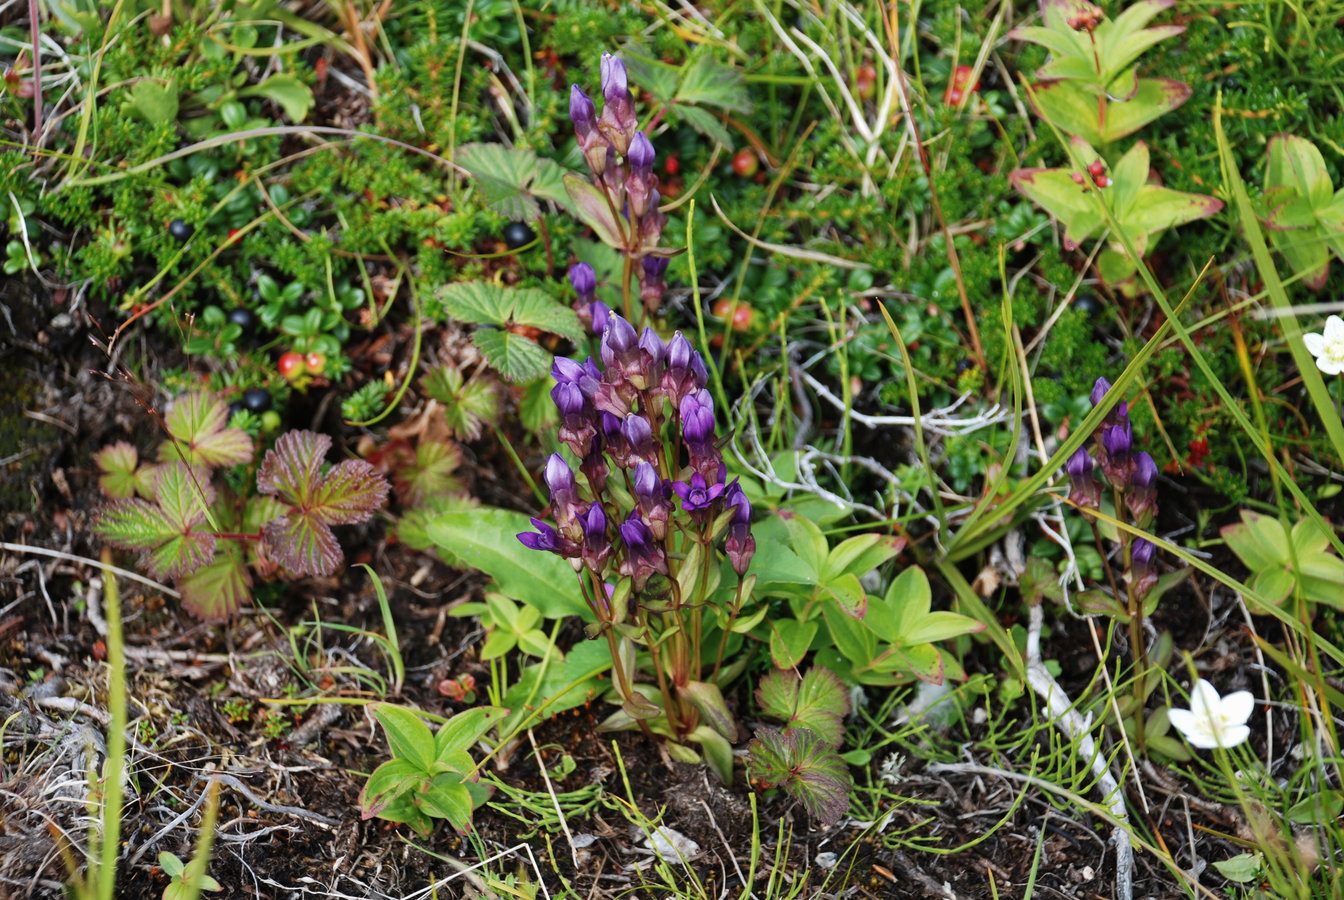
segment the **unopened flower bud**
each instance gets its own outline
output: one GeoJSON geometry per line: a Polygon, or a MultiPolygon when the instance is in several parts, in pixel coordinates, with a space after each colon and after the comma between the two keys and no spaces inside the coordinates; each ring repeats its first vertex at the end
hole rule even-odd
{"type": "Polygon", "coordinates": [[[1158,578],[1155,560],[1156,546],[1144,538],[1136,538],[1130,549],[1130,569],[1126,576],[1133,588],[1135,596],[1141,599],[1145,597],[1156,583],[1158,578]]]}
{"type": "Polygon", "coordinates": [[[1084,509],[1098,509],[1100,504],[1100,487],[1094,476],[1094,460],[1085,447],[1079,447],[1064,465],[1071,483],[1070,499],[1084,509]]]}
{"type": "Polygon", "coordinates": [[[1156,482],[1159,473],[1155,462],[1149,454],[1142,451],[1133,455],[1131,470],[1125,494],[1125,503],[1139,524],[1146,524],[1156,510],[1156,482]]]}
{"type": "Polygon", "coordinates": [[[597,283],[595,272],[587,262],[579,262],[571,267],[568,274],[570,282],[576,292],[581,303],[588,304],[593,302],[597,283]]]}
{"type": "Polygon", "coordinates": [[[604,101],[604,106],[598,125],[621,156],[627,155],[638,125],[628,84],[628,77],[625,65],[619,58],[609,54],[603,54],[600,65],[602,90],[604,101]]]}

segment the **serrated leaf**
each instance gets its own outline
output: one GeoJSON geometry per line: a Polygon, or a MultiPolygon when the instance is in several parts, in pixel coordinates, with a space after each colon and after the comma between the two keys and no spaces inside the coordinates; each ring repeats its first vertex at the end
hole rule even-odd
{"type": "Polygon", "coordinates": [[[228,419],[228,407],[222,400],[207,393],[199,392],[179,397],[165,417],[166,428],[173,440],[161,446],[159,456],[165,460],[181,459],[192,465],[229,466],[250,462],[253,458],[253,445],[250,437],[242,429],[226,427],[228,419]]]}
{"type": "Polygon", "coordinates": [[[398,496],[406,506],[417,506],[427,502],[435,495],[454,493],[463,493],[465,489],[460,479],[453,474],[461,466],[463,459],[461,451],[454,445],[442,441],[424,440],[415,447],[414,461],[398,468],[396,475],[398,496]]]}
{"type": "Polygon", "coordinates": [[[506,380],[517,382],[527,382],[543,377],[550,369],[552,356],[530,338],[501,329],[493,330],[477,330],[472,336],[472,340],[488,361],[506,380]]]}
{"type": "Polygon", "coordinates": [[[551,201],[571,212],[576,212],[564,187],[564,169],[553,161],[539,156],[531,150],[505,147],[496,143],[470,143],[458,148],[455,161],[472,174],[485,204],[506,218],[517,220],[535,220],[540,214],[539,200],[551,201]]]}
{"type": "Polygon", "coordinates": [[[113,499],[128,499],[134,497],[137,491],[136,471],[138,463],[138,453],[135,446],[123,440],[105,447],[93,454],[93,461],[101,473],[98,480],[99,486],[107,496],[113,499]]]}
{"type": "Polygon", "coordinates": [[[205,522],[208,505],[214,498],[213,490],[206,481],[198,487],[197,474],[181,462],[160,466],[156,478],[156,504],[137,499],[117,501],[100,512],[94,530],[115,546],[140,552],[142,565],[156,578],[173,578],[197,570],[210,562],[215,553],[215,535],[206,529],[198,528],[205,522]]]}
{"type": "Polygon", "coordinates": [[[800,728],[788,734],[764,727],[749,744],[746,762],[749,779],[769,787],[781,786],[788,795],[799,801],[824,827],[834,825],[843,817],[848,808],[848,796],[853,786],[853,780],[844,761],[813,732],[800,728]]]}
{"type": "Polygon", "coordinates": [[[321,470],[323,460],[331,445],[330,437],[308,431],[293,431],[281,436],[272,450],[268,451],[257,476],[258,492],[264,495],[274,495],[290,507],[285,515],[266,524],[262,530],[264,552],[296,576],[332,574],[344,560],[330,525],[353,524],[367,520],[385,503],[388,492],[387,481],[363,460],[344,460],[323,474],[321,470]]]}
{"type": "Polygon", "coordinates": [[[733,143],[733,139],[730,133],[717,116],[708,110],[692,106],[669,106],[669,118],[679,118],[692,128],[719,146],[730,147],[733,143]]]}
{"type": "Polygon", "coordinates": [[[226,546],[212,563],[183,577],[178,584],[182,607],[204,621],[223,621],[251,603],[250,577],[241,548],[226,546]]]}
{"type": "Polygon", "coordinates": [[[830,747],[838,748],[843,739],[843,719],[849,710],[849,700],[843,684],[833,672],[823,666],[812,666],[800,680],[792,670],[773,670],[764,676],[756,693],[757,700],[764,714],[786,722],[786,731],[796,728],[806,728],[813,731],[830,747]]]}
{"type": "Polygon", "coordinates": [[[717,107],[748,115],[753,110],[744,77],[740,71],[719,62],[708,52],[700,52],[692,58],[683,70],[674,99],[674,103],[717,107]]]}

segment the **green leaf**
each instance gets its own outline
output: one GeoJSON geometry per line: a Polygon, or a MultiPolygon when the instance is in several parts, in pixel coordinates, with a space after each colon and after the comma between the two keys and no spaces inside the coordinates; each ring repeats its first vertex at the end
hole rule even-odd
{"type": "Polygon", "coordinates": [[[517,533],[532,530],[529,517],[523,514],[499,509],[479,508],[474,510],[443,513],[431,518],[426,525],[426,532],[446,562],[459,567],[479,569],[492,577],[503,593],[536,609],[549,620],[577,614],[589,622],[595,620],[583,597],[579,582],[569,564],[556,555],[527,549],[516,538],[517,533]]]}
{"type": "Polygon", "coordinates": [[[362,820],[384,815],[401,795],[414,791],[427,779],[409,760],[397,758],[386,761],[376,768],[361,790],[359,801],[362,820]]]}
{"type": "Polygon", "coordinates": [[[832,600],[845,614],[860,620],[865,616],[867,607],[867,594],[854,574],[845,574],[817,585],[821,596],[832,600]]]}
{"type": "Polygon", "coordinates": [[[699,744],[704,752],[705,759],[723,784],[731,786],[733,770],[733,751],[731,743],[716,731],[706,725],[700,725],[687,737],[699,744]]]}
{"type": "Polygon", "coordinates": [[[1252,882],[1258,879],[1261,868],[1261,855],[1257,853],[1242,853],[1225,860],[1215,861],[1211,864],[1222,876],[1230,881],[1243,884],[1252,882]]]}
{"type": "Polygon", "coordinates": [[[131,90],[131,102],[137,112],[152,126],[159,126],[175,122],[179,108],[178,89],[175,82],[170,81],[165,85],[148,78],[143,78],[134,84],[131,90]]]}
{"type": "MultiPolygon", "coordinates": [[[[837,649],[852,663],[857,666],[868,665],[877,653],[877,637],[869,626],[866,621],[858,620],[846,614],[837,606],[823,606],[822,612],[831,638],[837,649]]],[[[872,607],[870,603],[869,612],[865,614],[865,619],[870,617],[872,607]]]]}
{"type": "Polygon", "coordinates": [[[753,109],[743,74],[738,70],[721,64],[706,50],[702,49],[689,62],[683,71],[674,101],[679,104],[713,106],[748,115],[753,109]]]}
{"type": "Polygon", "coordinates": [[[198,527],[205,522],[208,505],[214,501],[214,491],[207,481],[197,485],[198,474],[180,461],[159,466],[155,482],[158,501],[155,505],[138,499],[118,501],[103,509],[95,520],[94,531],[113,545],[140,552],[142,565],[156,578],[174,578],[200,569],[213,559],[216,547],[214,533],[198,527]]]}
{"type": "Polygon", "coordinates": [[[446,442],[426,439],[419,442],[415,448],[414,459],[396,470],[398,493],[405,506],[419,506],[440,495],[465,493],[466,489],[461,480],[453,474],[461,466],[463,459],[461,451],[454,445],[446,442]]]}
{"type": "Polygon", "coordinates": [[[501,707],[476,707],[456,715],[442,726],[433,743],[440,758],[446,750],[466,750],[473,746],[498,722],[509,714],[509,710],[501,707]]]}
{"type": "Polygon", "coordinates": [[[779,517],[787,530],[793,550],[808,568],[814,581],[821,580],[826,570],[828,548],[826,538],[816,524],[806,517],[781,510],[779,517]]]}
{"type": "Polygon", "coordinates": [[[678,689],[679,693],[689,699],[706,723],[727,740],[732,741],[736,740],[737,726],[717,685],[710,682],[689,681],[678,689]]]}
{"type": "Polygon", "coordinates": [[[921,620],[928,616],[931,605],[931,589],[927,576],[919,566],[910,566],[894,579],[883,598],[884,604],[890,612],[890,619],[882,621],[882,628],[875,622],[870,622],[879,635],[895,643],[906,642],[908,634],[917,628],[921,620]]]}
{"type": "Polygon", "coordinates": [[[415,713],[401,706],[382,702],[371,704],[371,710],[375,718],[383,725],[394,757],[407,760],[422,773],[429,773],[435,760],[435,739],[428,727],[415,713]]]}
{"type": "Polygon", "coordinates": [[[165,424],[170,435],[174,440],[161,445],[159,456],[163,460],[181,459],[192,465],[229,466],[250,462],[254,456],[251,438],[241,429],[226,427],[228,419],[228,407],[222,400],[207,393],[194,393],[178,398],[165,416],[165,424]]]}
{"type": "Polygon", "coordinates": [[[184,872],[185,866],[183,862],[175,855],[168,851],[161,851],[158,855],[159,865],[170,879],[176,879],[184,872]]]}
{"type": "Polygon", "coordinates": [[[1331,202],[1333,189],[1328,170],[1322,155],[1314,143],[1304,138],[1287,134],[1278,134],[1270,139],[1267,149],[1267,166],[1265,178],[1265,192],[1281,187],[1290,189],[1295,194],[1308,200],[1313,209],[1324,207],[1331,202]]]}
{"type": "Polygon", "coordinates": [[[916,678],[932,684],[942,684],[944,680],[944,661],[938,649],[931,644],[924,643],[892,648],[893,652],[916,678]]]}
{"type": "Polygon", "coordinates": [[[223,621],[251,602],[251,579],[241,548],[226,546],[212,563],[183,577],[178,584],[182,607],[204,621],[223,621]]]}
{"type": "Polygon", "coordinates": [[[294,125],[301,124],[314,104],[314,97],[310,88],[292,75],[278,74],[272,76],[260,84],[237,91],[239,97],[262,96],[277,103],[294,125]]]}
{"type": "Polygon", "coordinates": [[[985,629],[984,624],[964,615],[946,611],[934,611],[920,617],[903,636],[905,643],[931,643],[966,634],[977,633],[985,629]]]}
{"type": "Polygon", "coordinates": [[[533,288],[511,288],[483,281],[449,283],[435,294],[447,314],[461,321],[507,328],[515,325],[528,326],[559,335],[575,342],[582,341],[586,335],[573,310],[559,302],[543,291],[533,288]]]}
{"type": "Polygon", "coordinates": [[[1222,201],[1209,196],[1175,191],[1167,188],[1147,184],[1140,187],[1137,199],[1123,221],[1126,226],[1151,233],[1217,214],[1224,206],[1222,201]]]}
{"type": "Polygon", "coordinates": [[[830,551],[826,568],[830,575],[852,574],[860,577],[886,562],[900,553],[906,547],[907,538],[870,533],[849,538],[843,541],[830,551]]]}
{"type": "Polygon", "coordinates": [[[1253,571],[1285,567],[1288,561],[1288,538],[1283,524],[1277,519],[1247,510],[1241,510],[1242,523],[1223,527],[1220,533],[1229,548],[1253,571]]]}
{"type": "Polygon", "coordinates": [[[844,738],[843,718],[849,712],[849,699],[843,684],[833,672],[821,666],[812,666],[801,679],[791,670],[773,670],[764,675],[755,696],[764,714],[786,722],[786,731],[799,727],[813,730],[829,747],[838,748],[844,738]]]}
{"type": "Polygon", "coordinates": [[[552,356],[533,340],[525,336],[501,330],[478,330],[472,335],[473,342],[480,350],[487,360],[505,379],[515,382],[526,382],[543,377],[550,369],[552,356]]]}
{"type": "Polygon", "coordinates": [[[843,760],[814,733],[804,728],[785,733],[763,727],[748,745],[746,765],[749,779],[770,787],[781,786],[789,796],[797,800],[825,827],[838,823],[848,809],[848,796],[853,787],[853,781],[843,760]]]}
{"type": "Polygon", "coordinates": [[[1098,122],[1100,137],[1099,144],[1108,144],[1137,131],[1154,120],[1183,105],[1191,97],[1192,89],[1188,84],[1173,79],[1159,78],[1142,78],[1133,97],[1124,102],[1108,101],[1105,106],[1106,116],[1104,124],[1098,122]]]}
{"type": "Polygon", "coordinates": [[[98,480],[99,486],[107,496],[113,499],[129,499],[135,496],[139,482],[136,476],[136,471],[138,464],[138,453],[133,445],[125,441],[118,441],[105,447],[93,454],[93,461],[101,473],[98,480]]]}
{"type": "Polygon", "coordinates": [[[601,241],[609,246],[619,250],[625,247],[625,241],[622,235],[622,229],[604,193],[591,183],[574,174],[566,174],[563,179],[564,185],[579,218],[590,227],[601,241]]]}
{"type": "Polygon", "coordinates": [[[466,786],[459,781],[454,782],[450,773],[435,778],[431,788],[417,797],[422,809],[430,816],[445,819],[458,831],[464,833],[470,832],[473,808],[472,796],[466,786]]]}
{"type": "Polygon", "coordinates": [[[669,118],[679,118],[692,128],[719,146],[731,147],[734,141],[731,134],[716,115],[708,110],[693,106],[675,105],[669,107],[669,118]]]}
{"type": "Polygon", "coordinates": [[[510,220],[535,220],[541,215],[539,200],[554,202],[572,214],[576,212],[564,185],[565,170],[553,161],[539,156],[531,150],[506,147],[497,143],[468,143],[457,149],[455,161],[473,175],[485,205],[510,220]]]}
{"type": "Polygon", "coordinates": [[[784,619],[773,624],[769,640],[769,648],[774,665],[781,669],[791,668],[798,665],[809,648],[812,640],[818,629],[816,621],[800,622],[794,619],[784,619]]]}
{"type": "Polygon", "coordinates": [[[1102,216],[1085,192],[1085,188],[1074,181],[1070,172],[1063,169],[1050,169],[1035,168],[1014,170],[1008,177],[1014,188],[1059,220],[1065,226],[1064,239],[1065,249],[1073,249],[1094,232],[1103,226],[1102,216]]]}

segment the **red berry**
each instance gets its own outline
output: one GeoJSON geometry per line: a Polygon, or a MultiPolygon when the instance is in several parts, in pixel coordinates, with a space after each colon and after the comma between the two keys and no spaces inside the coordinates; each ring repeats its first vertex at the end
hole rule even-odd
{"type": "Polygon", "coordinates": [[[457,681],[452,679],[442,679],[437,686],[440,694],[455,701],[462,701],[466,695],[466,691],[462,685],[457,681]]]}
{"type": "Polygon", "coordinates": [[[292,380],[303,374],[305,370],[305,361],[303,355],[296,352],[287,352],[280,357],[277,367],[280,375],[287,380],[292,380]]]}
{"type": "Polygon", "coordinates": [[[969,82],[974,70],[971,66],[962,64],[957,66],[954,72],[952,80],[953,85],[960,88],[965,88],[969,82]]]}
{"type": "Polygon", "coordinates": [[[1104,176],[1094,177],[1094,184],[1099,188],[1106,188],[1112,185],[1112,179],[1108,176],[1104,176]]]}
{"type": "Polygon", "coordinates": [[[731,326],[735,331],[742,332],[749,330],[754,319],[754,310],[749,306],[745,304],[739,304],[733,311],[731,319],[731,326]]]}
{"type": "Polygon", "coordinates": [[[227,233],[226,244],[233,243],[238,237],[240,233],[240,230],[236,228],[230,228],[227,233]]]}
{"type": "Polygon", "coordinates": [[[315,375],[320,375],[323,371],[325,367],[326,359],[323,354],[316,352],[311,352],[306,355],[304,362],[309,372],[315,375]]]}
{"type": "Polygon", "coordinates": [[[735,154],[732,160],[732,168],[735,174],[740,177],[747,178],[751,177],[757,173],[759,166],[759,161],[755,153],[748,149],[743,149],[735,154]]]}
{"type": "Polygon", "coordinates": [[[877,74],[875,67],[870,63],[864,63],[857,67],[854,78],[855,92],[860,99],[869,99],[874,96],[877,74]]]}
{"type": "Polygon", "coordinates": [[[1099,158],[1088,165],[1088,172],[1093,178],[1097,178],[1105,174],[1105,163],[1099,158]]]}
{"type": "Polygon", "coordinates": [[[680,165],[678,157],[674,154],[669,156],[664,163],[664,168],[667,175],[675,175],[679,173],[680,165]]]}
{"type": "Polygon", "coordinates": [[[963,91],[957,87],[950,87],[946,93],[945,98],[946,105],[956,106],[960,105],[964,96],[963,91]]]}

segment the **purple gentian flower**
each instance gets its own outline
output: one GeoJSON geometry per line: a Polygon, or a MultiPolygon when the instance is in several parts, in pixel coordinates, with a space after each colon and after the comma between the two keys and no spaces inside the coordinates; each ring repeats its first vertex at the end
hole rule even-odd
{"type": "Polygon", "coordinates": [[[620,573],[633,577],[635,591],[642,590],[650,577],[655,573],[667,575],[669,571],[665,552],[661,546],[655,542],[650,531],[639,517],[637,512],[632,511],[626,521],[619,526],[620,537],[627,549],[626,555],[619,568],[620,573]]]}
{"type": "Polygon", "coordinates": [[[1083,509],[1098,509],[1100,502],[1100,487],[1093,474],[1095,464],[1091,455],[1085,447],[1079,447],[1066,463],[1065,468],[1071,483],[1070,498],[1083,509]]]}
{"type": "Polygon", "coordinates": [[[632,466],[642,459],[651,461],[654,454],[655,448],[651,424],[643,415],[632,413],[621,422],[620,431],[628,448],[627,466],[632,466]]]}
{"type": "Polygon", "coordinates": [[[1130,570],[1127,575],[1136,596],[1141,599],[1145,597],[1158,580],[1157,570],[1154,564],[1156,549],[1155,545],[1143,538],[1137,538],[1133,543],[1130,550],[1130,570]]]}
{"type": "Polygon", "coordinates": [[[733,510],[727,538],[725,542],[725,552],[735,573],[740,577],[744,576],[748,569],[756,547],[756,543],[750,529],[751,505],[736,478],[725,490],[725,505],[733,510]]]}
{"type": "Polygon", "coordinates": [[[664,479],[660,478],[654,466],[647,461],[640,460],[635,466],[633,479],[634,495],[640,516],[648,527],[655,540],[662,541],[667,534],[667,524],[672,508],[669,499],[671,495],[671,485],[664,479]]]}
{"type": "Polygon", "coordinates": [[[1125,497],[1126,505],[1138,521],[1143,522],[1156,511],[1156,481],[1159,473],[1155,462],[1149,454],[1143,451],[1134,454],[1125,497]]]}
{"type": "Polygon", "coordinates": [[[628,87],[628,75],[625,65],[618,57],[603,53],[600,65],[602,94],[604,99],[604,106],[599,122],[599,127],[623,157],[627,154],[638,125],[631,94],[628,87]]]}
{"type": "Polygon", "coordinates": [[[725,490],[725,486],[721,481],[709,486],[703,475],[699,472],[694,472],[689,483],[677,481],[673,483],[672,489],[681,500],[683,510],[689,512],[697,512],[707,509],[718,499],[722,496],[725,490]]]}
{"type": "Polygon", "coordinates": [[[577,142],[587,162],[595,175],[601,176],[607,167],[609,155],[609,140],[598,127],[595,104],[578,85],[571,85],[570,103],[570,116],[575,128],[577,142]]]}
{"type": "Polygon", "coordinates": [[[595,273],[591,266],[585,262],[579,262],[571,267],[568,274],[569,280],[577,295],[580,303],[587,304],[593,302],[597,281],[595,273]]]}
{"type": "Polygon", "coordinates": [[[516,535],[519,541],[529,549],[553,552],[562,555],[563,539],[555,528],[542,520],[531,517],[530,522],[536,528],[537,532],[523,532],[516,535]]]}
{"type": "Polygon", "coordinates": [[[653,166],[656,156],[655,150],[643,131],[637,131],[631,143],[627,157],[629,169],[625,184],[630,214],[637,218],[642,218],[648,212],[653,194],[656,188],[657,178],[653,173],[653,166]]]}
{"type": "Polygon", "coordinates": [[[600,574],[604,565],[612,550],[611,542],[607,535],[607,518],[600,503],[593,502],[586,514],[580,515],[579,519],[583,526],[584,538],[581,554],[585,564],[594,572],[600,574]]]}
{"type": "Polygon", "coordinates": [[[700,452],[700,448],[713,444],[715,424],[712,398],[706,389],[701,388],[682,397],[679,406],[683,437],[687,444],[692,448],[692,452],[700,452]]]}
{"type": "Polygon", "coordinates": [[[708,382],[708,373],[702,358],[682,332],[677,332],[667,344],[666,364],[662,380],[662,392],[679,408],[683,399],[691,392],[706,386],[708,382]]]}
{"type": "Polygon", "coordinates": [[[612,311],[604,301],[596,300],[589,307],[589,313],[591,321],[591,329],[593,333],[600,336],[606,329],[609,324],[612,311]]]}

